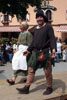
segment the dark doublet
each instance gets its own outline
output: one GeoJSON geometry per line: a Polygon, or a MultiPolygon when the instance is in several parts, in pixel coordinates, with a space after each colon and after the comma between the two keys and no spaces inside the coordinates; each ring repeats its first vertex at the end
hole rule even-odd
{"type": "Polygon", "coordinates": [[[51,49],[52,52],[52,49],[56,49],[56,42],[53,29],[51,25],[46,24],[46,25],[38,29],[35,29],[32,42],[29,48],[28,47],[28,51],[31,51],[29,52],[36,50],[43,50],[43,51],[51,49]]]}

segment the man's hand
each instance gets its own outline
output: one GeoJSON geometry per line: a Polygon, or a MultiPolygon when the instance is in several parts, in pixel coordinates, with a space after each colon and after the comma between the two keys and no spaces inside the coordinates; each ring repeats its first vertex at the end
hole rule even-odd
{"type": "Polygon", "coordinates": [[[28,55],[30,52],[29,51],[25,51],[23,54],[24,56],[28,56],[28,55]]]}
{"type": "Polygon", "coordinates": [[[56,52],[54,48],[52,51],[52,53],[51,58],[55,58],[56,56],[56,52]]]}

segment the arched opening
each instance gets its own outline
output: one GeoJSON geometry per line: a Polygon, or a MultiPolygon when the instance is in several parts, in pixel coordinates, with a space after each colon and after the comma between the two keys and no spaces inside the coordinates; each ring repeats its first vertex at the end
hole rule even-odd
{"type": "Polygon", "coordinates": [[[48,21],[52,21],[52,14],[51,10],[47,10],[46,13],[45,13],[48,19],[48,21]]]}

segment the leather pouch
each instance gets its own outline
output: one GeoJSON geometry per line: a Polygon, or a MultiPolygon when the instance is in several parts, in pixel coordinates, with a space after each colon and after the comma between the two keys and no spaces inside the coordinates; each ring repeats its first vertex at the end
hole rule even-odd
{"type": "Polygon", "coordinates": [[[46,60],[44,52],[43,51],[39,57],[38,56],[38,61],[42,62],[46,60]]]}

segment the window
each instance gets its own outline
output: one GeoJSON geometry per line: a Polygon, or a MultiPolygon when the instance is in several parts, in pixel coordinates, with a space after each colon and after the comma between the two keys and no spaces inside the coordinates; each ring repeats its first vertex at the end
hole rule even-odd
{"type": "Polygon", "coordinates": [[[49,0],[42,0],[42,1],[41,5],[44,6],[50,5],[49,4],[49,0]]]}
{"type": "Polygon", "coordinates": [[[66,21],[67,19],[67,9],[66,11],[66,21]]]}
{"type": "Polygon", "coordinates": [[[41,6],[45,6],[46,4],[46,0],[42,0],[41,6]]]}
{"type": "Polygon", "coordinates": [[[45,13],[48,19],[48,21],[52,21],[52,14],[51,10],[47,10],[46,13],[45,13]]]}
{"type": "Polygon", "coordinates": [[[3,24],[7,24],[12,21],[12,17],[10,15],[4,14],[2,15],[1,16],[1,21],[3,24]]]}
{"type": "Polygon", "coordinates": [[[30,14],[28,12],[26,16],[26,21],[30,21],[30,14]]]}

